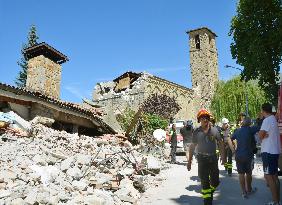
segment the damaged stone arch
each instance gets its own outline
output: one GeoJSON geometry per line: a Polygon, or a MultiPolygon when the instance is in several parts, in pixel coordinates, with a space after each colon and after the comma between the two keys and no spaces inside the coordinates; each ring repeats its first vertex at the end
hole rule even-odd
{"type": "Polygon", "coordinates": [[[151,84],[148,84],[147,87],[148,92],[151,93],[153,89],[151,84]]]}
{"type": "Polygon", "coordinates": [[[172,98],[173,96],[176,100],[179,96],[179,95],[175,89],[172,93],[172,98]]]}
{"type": "Polygon", "coordinates": [[[171,96],[171,92],[168,91],[168,89],[165,89],[163,92],[164,95],[171,96]]]}
{"type": "Polygon", "coordinates": [[[159,86],[155,86],[154,90],[156,94],[157,93],[161,93],[161,88],[160,90],[159,86]]]}

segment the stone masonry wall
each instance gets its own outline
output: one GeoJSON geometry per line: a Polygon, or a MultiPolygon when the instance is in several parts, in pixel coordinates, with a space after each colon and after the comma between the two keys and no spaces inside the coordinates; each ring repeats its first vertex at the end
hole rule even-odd
{"type": "Polygon", "coordinates": [[[180,105],[181,109],[174,117],[176,118],[174,119],[185,119],[183,120],[191,119],[195,120],[195,112],[194,108],[193,99],[194,94],[193,90],[186,88],[183,87],[165,80],[162,80],[154,76],[150,76],[147,81],[146,93],[146,97],[145,98],[154,93],[164,94],[170,97],[174,97],[175,98],[177,103],[180,105]]]}
{"type": "Polygon", "coordinates": [[[195,92],[195,98],[201,98],[195,100],[195,108],[198,109],[204,107],[209,109],[212,98],[215,91],[218,80],[218,64],[217,51],[215,43],[215,36],[206,29],[197,30],[190,33],[189,46],[190,44],[190,65],[192,77],[192,85],[195,92]],[[195,39],[195,35],[199,35],[200,39],[200,49],[196,48],[195,39]]]}
{"type": "MultiPolygon", "coordinates": [[[[93,96],[95,96],[94,101],[100,105],[105,107],[106,111],[112,110],[116,112],[116,114],[124,111],[128,107],[133,110],[137,111],[142,103],[152,94],[158,93],[159,94],[164,94],[171,97],[175,97],[177,102],[182,108],[174,117],[177,119],[194,119],[195,115],[195,111],[193,108],[193,91],[191,90],[170,82],[148,74],[143,74],[141,78],[136,81],[134,86],[130,89],[117,93],[111,92],[101,95],[97,91],[94,91],[93,96]],[[99,98],[96,97],[99,96],[99,98]]],[[[95,89],[101,90],[100,87],[95,89]]],[[[108,85],[109,83],[104,84],[108,85]]]]}
{"type": "Polygon", "coordinates": [[[61,66],[58,64],[47,58],[42,55],[40,55],[29,60],[28,64],[27,79],[26,87],[31,90],[36,91],[42,92],[43,94],[56,98],[60,98],[60,93],[61,71],[61,66]]]}
{"type": "Polygon", "coordinates": [[[130,89],[126,89],[125,91],[117,92],[114,91],[115,86],[115,82],[110,81],[110,82],[99,83],[99,85],[96,85],[94,89],[93,96],[93,100],[98,104],[104,107],[107,112],[112,111],[116,114],[123,112],[127,107],[137,112],[140,106],[144,101],[145,97],[145,88],[147,75],[144,75],[141,77],[133,83],[135,85],[130,89]],[[108,89],[108,93],[104,91],[108,89]]]}

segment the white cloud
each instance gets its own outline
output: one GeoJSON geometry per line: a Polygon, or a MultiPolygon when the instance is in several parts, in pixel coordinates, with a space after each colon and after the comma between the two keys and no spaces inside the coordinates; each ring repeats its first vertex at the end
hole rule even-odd
{"type": "Polygon", "coordinates": [[[68,85],[64,87],[64,89],[71,93],[76,97],[82,99],[80,98],[84,98],[83,97],[79,89],[75,86],[71,85],[68,85]]]}
{"type": "Polygon", "coordinates": [[[87,98],[91,98],[92,94],[92,90],[86,89],[81,90],[83,89],[80,86],[82,85],[78,83],[75,83],[70,85],[64,86],[65,91],[66,90],[77,98],[82,99],[86,97],[87,98]]]}

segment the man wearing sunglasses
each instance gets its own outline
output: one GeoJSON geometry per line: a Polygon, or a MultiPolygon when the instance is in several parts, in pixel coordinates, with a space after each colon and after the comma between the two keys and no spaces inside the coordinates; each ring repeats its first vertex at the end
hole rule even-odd
{"type": "Polygon", "coordinates": [[[191,147],[190,145],[189,150],[189,158],[187,166],[188,171],[192,170],[191,169],[192,160],[195,147],[197,146],[198,152],[197,158],[198,160],[198,175],[201,181],[202,191],[202,196],[204,200],[204,205],[212,205],[213,198],[213,194],[216,188],[219,184],[219,175],[218,162],[216,152],[216,145],[218,142],[219,146],[223,165],[225,163],[225,159],[223,149],[224,151],[224,143],[220,134],[216,128],[211,126],[210,123],[211,114],[205,109],[201,109],[197,115],[197,119],[201,126],[195,130],[193,134],[191,147]]]}

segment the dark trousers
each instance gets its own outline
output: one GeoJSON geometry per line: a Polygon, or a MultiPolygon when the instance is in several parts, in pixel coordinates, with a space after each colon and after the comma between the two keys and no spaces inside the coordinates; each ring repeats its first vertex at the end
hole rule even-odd
{"type": "Polygon", "coordinates": [[[170,158],[171,156],[171,162],[176,162],[176,153],[177,145],[176,144],[172,144],[171,147],[170,158]]]}
{"type": "Polygon", "coordinates": [[[230,148],[228,147],[230,146],[226,146],[225,151],[225,155],[227,159],[226,161],[228,161],[224,164],[226,171],[229,173],[227,174],[232,174],[232,152],[230,148]]]}
{"type": "Polygon", "coordinates": [[[198,175],[201,181],[202,191],[202,196],[204,201],[204,205],[212,205],[213,198],[213,194],[216,188],[219,184],[219,175],[218,162],[216,154],[212,156],[206,156],[198,154],[198,175]]]}

